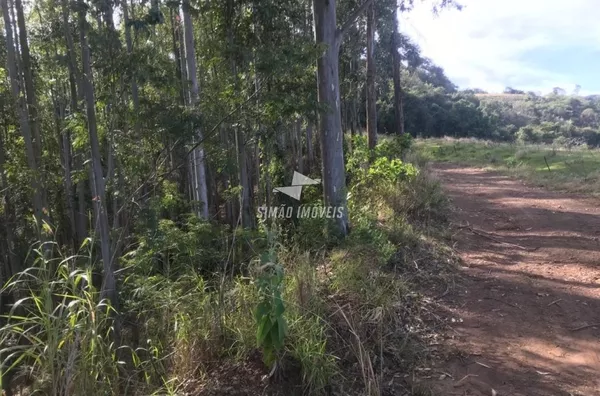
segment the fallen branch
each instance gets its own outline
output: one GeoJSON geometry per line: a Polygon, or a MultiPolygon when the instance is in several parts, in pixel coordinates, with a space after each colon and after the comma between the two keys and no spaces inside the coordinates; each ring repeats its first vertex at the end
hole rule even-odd
{"type": "Polygon", "coordinates": [[[471,374],[467,374],[455,384],[454,383],[454,387],[458,387],[462,385],[464,381],[470,377],[476,377],[479,375],[471,374]]]}
{"type": "Polygon", "coordinates": [[[551,170],[549,166],[547,161],[546,156],[544,156],[544,160],[546,165],[549,172],[551,172],[551,170]]]}
{"type": "Polygon", "coordinates": [[[481,366],[486,368],[490,369],[492,368],[488,365],[477,361],[475,361],[475,363],[481,366]]]}
{"type": "Polygon", "coordinates": [[[435,300],[436,300],[440,299],[444,297],[449,293],[450,289],[449,284],[447,284],[446,290],[441,294],[432,298],[435,300]]]}
{"type": "Polygon", "coordinates": [[[467,226],[458,226],[458,228],[463,229],[467,229],[473,233],[482,237],[486,238],[495,242],[501,244],[517,248],[522,250],[529,251],[534,251],[540,248],[537,247],[533,248],[529,248],[519,245],[507,242],[502,241],[489,235],[483,231],[475,229],[469,225],[465,225],[467,226]]]}
{"type": "Polygon", "coordinates": [[[591,324],[585,325],[570,329],[570,331],[574,332],[585,329],[589,328],[594,327],[600,326],[600,323],[595,323],[591,324]]]}
{"type": "Polygon", "coordinates": [[[507,305],[521,310],[523,311],[524,310],[520,307],[516,305],[499,299],[492,297],[484,297],[484,299],[487,299],[496,301],[507,305]]]}
{"type": "Polygon", "coordinates": [[[556,300],[555,300],[548,304],[548,307],[558,303],[559,302],[563,300],[560,298],[556,300]]]}

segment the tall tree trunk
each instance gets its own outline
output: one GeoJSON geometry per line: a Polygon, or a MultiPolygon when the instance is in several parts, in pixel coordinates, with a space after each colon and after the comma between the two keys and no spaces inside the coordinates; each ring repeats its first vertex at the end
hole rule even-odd
{"type": "Polygon", "coordinates": [[[319,45],[325,45],[326,49],[317,62],[318,99],[320,104],[325,105],[327,109],[319,115],[319,133],[321,142],[324,200],[326,205],[337,207],[341,214],[335,221],[336,227],[339,233],[344,236],[348,234],[348,218],[343,145],[343,132],[341,128],[340,100],[339,87],[339,49],[343,35],[355,22],[358,17],[374,0],[366,0],[353,12],[340,29],[336,29],[336,0],[313,0],[313,6],[315,41],[319,45]]]}
{"type": "Polygon", "coordinates": [[[303,173],[304,171],[303,145],[302,142],[302,120],[300,117],[296,120],[295,129],[295,140],[296,154],[297,160],[296,160],[298,172],[303,173]]]}
{"type": "Polygon", "coordinates": [[[261,167],[261,148],[259,142],[259,138],[258,136],[255,144],[254,151],[254,175],[256,182],[256,197],[255,202],[259,205],[263,204],[264,199],[262,186],[261,167]]]}
{"type": "Polygon", "coordinates": [[[76,228],[73,193],[73,186],[71,174],[72,157],[71,146],[71,135],[68,129],[63,130],[63,125],[62,123],[65,118],[65,110],[63,104],[56,100],[56,129],[57,137],[61,143],[61,154],[64,176],[64,194],[65,208],[67,212],[67,216],[69,221],[69,230],[67,230],[67,234],[74,249],[77,249],[79,245],[76,228]]]}
{"type": "Polygon", "coordinates": [[[19,39],[21,50],[21,57],[25,87],[27,98],[29,121],[33,139],[33,146],[37,164],[41,167],[41,149],[42,145],[38,117],[38,103],[33,81],[33,76],[31,68],[31,60],[23,7],[21,0],[15,0],[15,4],[19,31],[19,39]]]}
{"type": "Polygon", "coordinates": [[[63,30],[66,42],[69,77],[71,85],[71,104],[73,112],[78,111],[78,101],[83,99],[82,79],[81,74],[77,66],[74,41],[71,32],[69,21],[69,11],[68,0],[61,0],[61,11],[63,30]]]}
{"type": "MultiPolygon", "coordinates": [[[[184,107],[186,104],[186,91],[185,62],[182,56],[183,45],[182,47],[183,40],[180,33],[181,29],[181,25],[176,19],[172,8],[169,9],[170,14],[172,41],[172,46],[175,59],[175,71],[177,79],[180,83],[178,88],[180,104],[184,107]]],[[[178,185],[180,193],[189,195],[188,186],[190,186],[189,166],[185,167],[179,166],[177,170],[174,172],[174,176],[178,185]]],[[[185,145],[178,142],[174,146],[175,156],[181,159],[186,155],[185,145]]],[[[192,163],[187,159],[186,159],[188,165],[192,163]]]]}
{"type": "Polygon", "coordinates": [[[313,0],[314,16],[315,39],[317,44],[325,44],[326,48],[322,55],[317,61],[318,102],[328,107],[319,116],[319,131],[321,144],[322,162],[322,174],[325,205],[342,208],[342,216],[335,219],[336,227],[339,233],[345,236],[348,231],[348,222],[343,143],[344,136],[341,126],[339,85],[339,49],[341,38],[336,29],[336,7],[335,0],[313,0]]]}
{"type": "MultiPolygon", "coordinates": [[[[234,227],[235,227],[237,220],[235,216],[235,210],[234,203],[231,199],[227,199],[225,203],[225,215],[226,223],[234,227]]],[[[220,129],[220,136],[221,144],[226,148],[227,152],[230,145],[225,126],[221,124],[220,129]]],[[[229,190],[231,186],[231,178],[228,170],[225,170],[222,175],[223,179],[223,187],[225,191],[229,190]]]]}
{"type": "MultiPolygon", "coordinates": [[[[7,63],[11,86],[12,95],[15,101],[18,115],[21,133],[24,139],[28,164],[33,173],[33,177],[31,181],[33,192],[33,204],[39,240],[43,240],[42,224],[45,218],[45,209],[39,165],[36,159],[37,157],[33,142],[29,116],[25,96],[20,87],[20,80],[17,69],[17,59],[13,40],[13,36],[12,25],[10,20],[9,11],[7,0],[0,0],[6,32],[7,63]]],[[[26,33],[23,30],[22,34],[26,33]]]]}
{"type": "Polygon", "coordinates": [[[245,139],[245,135],[241,130],[237,129],[236,132],[236,144],[238,151],[238,162],[241,191],[241,203],[240,201],[242,226],[245,228],[253,228],[253,218],[251,208],[251,186],[249,178],[246,143],[245,139]]]}
{"type": "Polygon", "coordinates": [[[9,0],[9,2],[8,6],[10,9],[12,21],[12,23],[13,41],[16,52],[17,65],[20,67],[21,60],[20,62],[20,56],[21,50],[19,42],[17,22],[17,18],[15,13],[14,0],[9,0]]]}
{"type": "Polygon", "coordinates": [[[367,52],[366,57],[367,65],[366,92],[367,90],[366,100],[367,104],[366,109],[368,146],[370,150],[373,150],[377,144],[377,115],[376,102],[375,79],[376,72],[374,48],[375,46],[375,8],[373,4],[368,7],[367,14],[367,52]]]}
{"type": "MultiPolygon", "coordinates": [[[[122,47],[119,35],[114,26],[113,11],[113,2],[109,1],[104,1],[99,3],[104,19],[108,41],[109,70],[108,77],[109,82],[108,86],[110,94],[108,95],[107,104],[104,109],[106,124],[106,138],[107,164],[106,175],[104,179],[104,187],[106,198],[105,209],[109,218],[109,230],[120,231],[121,236],[123,230],[118,230],[120,224],[118,212],[119,205],[118,194],[115,193],[118,189],[119,182],[114,179],[117,172],[118,159],[115,148],[115,134],[120,125],[119,119],[120,115],[118,111],[114,111],[120,103],[119,97],[117,93],[117,85],[118,81],[111,73],[118,68],[114,60],[120,57],[122,47]],[[109,209],[108,201],[112,202],[112,216],[113,224],[111,229],[110,226],[111,211],[109,209]]],[[[117,243],[113,241],[110,250],[112,254],[111,261],[115,258],[116,248],[117,243]]]]}
{"type": "MultiPolygon", "coordinates": [[[[61,0],[61,11],[63,30],[66,43],[68,63],[71,101],[71,114],[79,113],[79,101],[83,99],[82,78],[81,73],[77,66],[74,41],[71,32],[69,21],[69,13],[68,0],[61,0]]],[[[76,243],[78,247],[87,236],[87,225],[86,206],[84,190],[85,190],[84,181],[80,179],[76,186],[78,209],[75,214],[76,243]]],[[[79,170],[83,169],[82,161],[78,157],[72,158],[72,149],[70,136],[70,132],[66,132],[63,142],[63,147],[64,151],[70,153],[75,169],[79,170]]],[[[67,170],[65,167],[65,178],[67,178],[67,170]]],[[[71,197],[71,202],[75,202],[74,197],[71,197]]]]}
{"type": "MultiPolygon", "coordinates": [[[[193,24],[190,13],[190,5],[189,0],[184,0],[182,6],[183,11],[184,27],[185,48],[188,77],[191,83],[189,88],[190,96],[190,106],[194,111],[198,111],[199,93],[199,89],[193,32],[193,24]]],[[[202,142],[193,151],[192,159],[193,163],[192,167],[195,172],[195,196],[201,207],[199,209],[198,214],[200,218],[208,219],[209,215],[207,184],[206,176],[205,156],[202,142]]],[[[202,128],[196,122],[194,125],[194,144],[203,140],[202,128]]]]}
{"type": "MultiPolygon", "coordinates": [[[[16,218],[10,194],[11,189],[10,189],[6,175],[4,171],[4,166],[6,161],[5,154],[3,132],[0,132],[0,191],[4,192],[4,214],[5,227],[3,227],[5,235],[6,248],[6,252],[8,268],[4,271],[4,275],[7,275],[2,284],[11,276],[21,271],[18,257],[14,250],[14,243],[15,239],[14,234],[16,218]]],[[[2,298],[4,293],[0,293],[0,298],[2,298]]]]}
{"type": "Polygon", "coordinates": [[[391,48],[393,63],[393,73],[394,95],[395,133],[402,136],[405,132],[404,127],[403,100],[403,97],[401,85],[401,72],[400,74],[401,60],[399,50],[400,40],[399,42],[398,21],[396,15],[394,15],[393,22],[392,46],[391,48]]]}
{"type": "MultiPolygon", "coordinates": [[[[134,126],[135,133],[137,137],[140,137],[139,114],[139,95],[137,82],[135,72],[135,67],[133,73],[131,77],[131,91],[133,104],[134,116],[135,117],[134,126]]],[[[126,47],[128,56],[131,60],[133,52],[133,44],[131,34],[131,29],[127,2],[126,0],[122,0],[122,10],[125,28],[125,35],[126,47]]]]}
{"type": "Polygon", "coordinates": [[[307,154],[306,169],[309,174],[315,161],[314,155],[313,140],[313,127],[312,123],[310,119],[308,119],[306,129],[306,144],[307,154]]]}
{"type": "Polygon", "coordinates": [[[95,105],[95,99],[90,56],[90,52],[87,39],[86,5],[80,0],[79,8],[80,42],[82,54],[83,74],[83,87],[86,105],[87,123],[91,149],[92,179],[94,195],[93,199],[96,210],[96,227],[100,234],[101,253],[104,271],[103,275],[102,294],[103,298],[108,298],[114,308],[118,309],[117,291],[114,265],[111,253],[111,243],[105,189],[105,185],[101,160],[100,145],[97,132],[97,125],[95,105]]]}
{"type": "MultiPolygon", "coordinates": [[[[357,86],[354,90],[352,98],[352,108],[351,115],[353,127],[352,129],[357,133],[362,136],[363,132],[362,126],[359,117],[359,104],[361,100],[362,95],[361,91],[357,86]]],[[[351,61],[354,65],[354,69],[356,72],[359,68],[359,61],[358,57],[354,57],[351,61]]]]}
{"type": "MultiPolygon", "coordinates": [[[[85,193],[86,191],[86,184],[85,180],[79,180],[77,183],[75,188],[77,197],[77,214],[76,218],[77,236],[80,245],[84,239],[88,237],[88,210],[85,193]]],[[[74,165],[76,169],[85,171],[86,165],[83,164],[82,155],[74,155],[74,165]]]]}

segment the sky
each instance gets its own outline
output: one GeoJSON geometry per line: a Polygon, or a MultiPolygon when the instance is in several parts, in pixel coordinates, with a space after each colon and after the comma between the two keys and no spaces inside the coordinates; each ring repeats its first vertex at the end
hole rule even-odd
{"type": "Polygon", "coordinates": [[[577,85],[581,86],[581,94],[600,94],[600,24],[598,20],[600,0],[457,0],[466,7],[461,10],[442,10],[438,16],[431,14],[431,0],[421,1],[415,1],[415,9],[400,16],[400,30],[410,36],[421,48],[422,54],[444,69],[448,77],[461,88],[480,88],[490,92],[500,92],[507,86],[517,89],[547,93],[554,87],[561,87],[571,94],[577,85]]]}

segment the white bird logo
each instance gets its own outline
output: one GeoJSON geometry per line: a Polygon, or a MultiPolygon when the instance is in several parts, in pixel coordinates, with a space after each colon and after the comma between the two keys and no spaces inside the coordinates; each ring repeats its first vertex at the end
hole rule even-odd
{"type": "Polygon", "coordinates": [[[280,192],[285,194],[297,200],[300,200],[303,186],[308,185],[314,185],[322,183],[320,179],[312,179],[296,171],[294,171],[292,182],[292,186],[280,187],[273,188],[273,192],[280,192]]]}

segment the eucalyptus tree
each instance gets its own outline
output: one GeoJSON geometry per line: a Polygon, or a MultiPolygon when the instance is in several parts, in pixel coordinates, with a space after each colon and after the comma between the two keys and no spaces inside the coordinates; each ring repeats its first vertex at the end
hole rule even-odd
{"type": "Polygon", "coordinates": [[[86,17],[88,6],[83,1],[79,0],[78,5],[79,36],[81,50],[82,72],[82,86],[86,109],[87,123],[91,151],[92,181],[92,189],[96,224],[100,238],[101,254],[103,265],[103,277],[102,292],[103,296],[109,299],[114,308],[118,307],[117,289],[114,264],[111,252],[111,241],[109,225],[104,174],[102,165],[96,113],[96,104],[91,63],[90,49],[88,42],[88,24],[86,17]]]}
{"type": "Polygon", "coordinates": [[[377,101],[375,85],[376,64],[375,63],[375,42],[376,20],[375,5],[371,4],[367,10],[367,23],[366,34],[367,38],[366,59],[367,66],[366,91],[366,111],[368,146],[370,150],[373,150],[377,144],[377,101]]]}
{"type": "MultiPolygon", "coordinates": [[[[23,23],[19,32],[13,30],[13,20],[11,20],[10,9],[7,0],[2,0],[0,4],[2,9],[5,31],[5,39],[7,59],[7,66],[12,95],[18,115],[20,130],[24,140],[28,165],[32,173],[31,182],[33,193],[33,203],[34,213],[39,239],[43,241],[43,223],[46,218],[47,205],[45,198],[42,176],[39,131],[36,119],[32,118],[31,110],[38,112],[32,108],[36,104],[32,78],[26,28],[23,23]],[[17,53],[15,40],[19,36],[21,44],[26,44],[27,52],[17,53]],[[18,66],[23,66],[24,82],[19,74],[18,66]]],[[[21,2],[19,0],[17,13],[21,15],[23,11],[21,2]]]]}
{"type": "Polygon", "coordinates": [[[313,0],[313,7],[315,40],[317,44],[325,47],[322,54],[317,61],[317,82],[319,103],[325,108],[319,115],[319,132],[321,143],[322,171],[324,199],[326,205],[342,208],[342,216],[335,219],[337,231],[344,236],[348,233],[348,224],[346,180],[343,145],[344,134],[342,128],[340,108],[339,75],[339,51],[342,38],[363,11],[371,4],[373,0],[367,0],[353,12],[341,26],[337,29],[336,6],[335,0],[324,1],[320,0],[313,0]]]}
{"type": "Polygon", "coordinates": [[[398,21],[395,11],[393,14],[392,24],[393,28],[390,51],[392,55],[393,81],[394,91],[394,114],[395,118],[396,134],[401,135],[405,134],[404,108],[403,103],[403,93],[400,78],[401,80],[401,59],[399,51],[400,43],[400,36],[398,30],[398,21]]]}
{"type": "MultiPolygon", "coordinates": [[[[199,217],[206,219],[209,217],[209,210],[205,159],[204,148],[202,143],[203,139],[202,129],[198,122],[195,122],[193,126],[194,132],[193,141],[194,147],[189,157],[191,174],[190,177],[192,190],[194,199],[200,206],[197,211],[199,217]]],[[[195,112],[198,112],[199,96],[199,89],[196,60],[196,53],[194,39],[194,29],[192,19],[190,13],[190,4],[189,0],[184,0],[182,4],[182,8],[184,28],[185,54],[187,73],[190,83],[188,87],[189,91],[188,95],[190,108],[195,112]]]]}
{"type": "MultiPolygon", "coordinates": [[[[11,276],[20,270],[20,262],[15,247],[15,241],[16,217],[11,195],[13,191],[10,186],[5,168],[7,162],[6,157],[6,146],[5,142],[4,131],[0,132],[0,185],[1,197],[4,203],[4,208],[2,216],[0,218],[4,226],[0,230],[0,234],[3,238],[0,242],[0,259],[7,264],[0,269],[0,281],[5,282],[11,276]]],[[[2,111],[3,118],[7,117],[4,105],[2,111]]],[[[2,297],[0,294],[0,306],[2,306],[2,297]]],[[[4,39],[3,35],[0,35],[0,39],[4,39]]]]}

